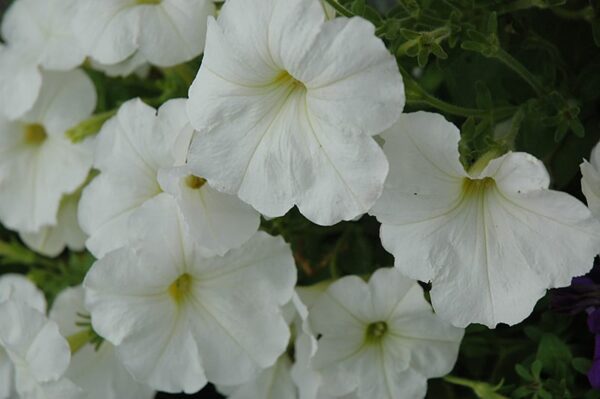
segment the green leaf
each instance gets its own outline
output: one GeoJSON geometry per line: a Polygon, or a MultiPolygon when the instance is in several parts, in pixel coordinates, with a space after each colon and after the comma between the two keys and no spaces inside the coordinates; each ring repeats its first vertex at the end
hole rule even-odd
{"type": "Polygon", "coordinates": [[[520,377],[524,380],[528,382],[534,380],[534,378],[527,368],[521,364],[516,364],[515,366],[515,370],[520,377]]]}
{"type": "Polygon", "coordinates": [[[584,358],[574,358],[571,363],[574,369],[578,372],[586,376],[588,372],[592,366],[592,362],[590,359],[584,358]]]}
{"type": "Polygon", "coordinates": [[[556,335],[549,333],[544,333],[538,346],[536,358],[542,362],[544,370],[553,376],[560,377],[564,376],[565,372],[565,365],[571,364],[572,358],[572,353],[568,346],[556,335]]]}

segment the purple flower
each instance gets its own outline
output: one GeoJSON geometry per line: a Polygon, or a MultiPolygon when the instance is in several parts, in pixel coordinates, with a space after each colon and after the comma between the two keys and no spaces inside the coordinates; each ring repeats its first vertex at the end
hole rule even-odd
{"type": "Polygon", "coordinates": [[[588,327],[591,333],[595,334],[595,346],[593,363],[588,373],[588,378],[593,388],[600,389],[600,263],[599,258],[596,258],[593,269],[587,275],[573,278],[571,285],[567,287],[553,290],[551,297],[551,307],[557,311],[567,313],[573,315],[585,311],[588,315],[588,327]]]}

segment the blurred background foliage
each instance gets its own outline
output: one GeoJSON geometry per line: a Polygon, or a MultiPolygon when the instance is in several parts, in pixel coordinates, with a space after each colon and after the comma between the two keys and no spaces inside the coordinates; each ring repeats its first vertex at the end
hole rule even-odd
{"type": "MultiPolygon", "coordinates": [[[[373,22],[377,33],[397,58],[406,85],[407,103],[405,111],[428,110],[441,113],[461,128],[462,138],[460,148],[463,164],[468,165],[490,149],[526,151],[543,160],[552,175],[552,188],[565,191],[581,199],[579,165],[600,138],[600,2],[593,0],[341,0],[337,3],[328,0],[343,16],[359,15],[373,22]]],[[[585,314],[565,315],[550,308],[552,292],[539,302],[534,313],[525,321],[513,327],[501,326],[493,331],[476,324],[468,328],[456,367],[450,377],[430,381],[428,398],[478,398],[491,399],[514,398],[600,398],[600,391],[592,390],[586,377],[594,352],[594,336],[588,331],[585,314]]],[[[287,216],[262,222],[262,228],[272,234],[281,234],[292,246],[301,285],[352,274],[367,276],[377,268],[393,265],[393,258],[379,245],[379,223],[370,216],[329,227],[315,226],[293,209],[287,216]]],[[[111,116],[122,102],[138,96],[156,107],[169,98],[184,97],[202,60],[197,60],[168,70],[153,68],[145,80],[135,75],[125,78],[110,78],[85,66],[98,91],[97,120],[70,133],[78,138],[95,133],[102,121],[111,116]]],[[[47,259],[28,250],[12,232],[0,228],[0,273],[15,272],[28,274],[44,290],[50,301],[63,287],[79,284],[93,261],[89,254],[64,253],[57,259],[47,259]]],[[[159,394],[157,398],[219,398],[211,386],[193,396],[159,394]]],[[[10,1],[0,0],[0,14],[10,1]]]]}

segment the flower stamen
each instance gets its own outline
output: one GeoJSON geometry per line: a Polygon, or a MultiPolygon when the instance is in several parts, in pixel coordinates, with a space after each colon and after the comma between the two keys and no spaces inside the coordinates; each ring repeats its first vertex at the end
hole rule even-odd
{"type": "Polygon", "coordinates": [[[23,130],[24,139],[27,144],[34,145],[38,145],[45,141],[47,137],[47,134],[45,129],[42,125],[33,123],[35,124],[26,124],[23,130]]]}
{"type": "Polygon", "coordinates": [[[185,178],[185,183],[189,188],[194,189],[199,189],[206,183],[206,179],[194,175],[190,175],[185,178]]]}
{"type": "Polygon", "coordinates": [[[193,280],[191,276],[186,273],[177,278],[168,288],[169,295],[179,304],[188,296],[191,291],[191,288],[193,280]]]}
{"type": "Polygon", "coordinates": [[[370,324],[367,326],[366,337],[367,341],[373,342],[378,341],[383,338],[386,334],[388,329],[387,323],[383,321],[379,321],[370,324]]]}

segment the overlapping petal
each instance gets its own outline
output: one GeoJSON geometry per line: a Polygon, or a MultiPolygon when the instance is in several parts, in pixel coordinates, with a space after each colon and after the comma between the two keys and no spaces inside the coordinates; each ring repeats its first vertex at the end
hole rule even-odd
{"type": "Polygon", "coordinates": [[[16,391],[21,399],[61,399],[82,398],[82,391],[63,375],[68,366],[70,359],[70,350],[67,341],[61,336],[55,323],[49,320],[41,313],[22,302],[11,300],[0,303],[0,345],[11,360],[14,367],[16,391]]]}
{"type": "MultiPolygon", "coordinates": [[[[117,355],[113,346],[107,342],[103,342],[98,351],[92,344],[85,345],[74,354],[65,375],[85,391],[87,399],[121,399],[125,398],[150,399],[155,396],[155,391],[135,381],[126,370],[117,355]]],[[[81,316],[88,313],[84,305],[84,289],[80,287],[69,288],[60,293],[55,300],[49,317],[57,323],[63,336],[69,336],[81,332],[81,328],[76,325],[82,321],[81,316]]]]}
{"type": "Polygon", "coordinates": [[[588,206],[592,212],[596,217],[600,217],[600,146],[596,145],[592,151],[591,156],[589,161],[584,161],[580,166],[582,176],[581,187],[587,201],[588,206]]]}
{"type": "Polygon", "coordinates": [[[176,198],[172,205],[184,213],[186,223],[199,244],[212,253],[222,254],[231,248],[240,247],[258,228],[259,214],[235,197],[215,191],[200,176],[194,176],[184,167],[187,151],[193,130],[190,125],[185,110],[185,99],[168,100],[157,112],[137,98],[124,104],[115,117],[107,122],[98,136],[95,158],[95,165],[101,172],[83,192],[79,213],[79,218],[83,228],[90,236],[86,245],[98,258],[128,242],[127,231],[128,221],[143,204],[153,199],[164,191],[176,198]]]}
{"type": "Polygon", "coordinates": [[[58,256],[66,247],[75,251],[80,251],[84,249],[87,236],[80,228],[77,216],[80,193],[76,192],[75,194],[67,195],[63,197],[56,217],[57,221],[55,226],[47,226],[34,233],[21,233],[20,236],[24,243],[35,251],[50,257],[58,256]]]}
{"type": "Polygon", "coordinates": [[[183,63],[201,54],[204,47],[206,24],[207,17],[215,12],[215,5],[209,0],[164,0],[156,4],[145,4],[129,0],[110,0],[104,1],[84,0],[76,3],[76,12],[73,22],[73,28],[79,39],[82,47],[93,59],[104,64],[117,64],[131,57],[135,57],[137,53],[152,64],[165,67],[183,63]]]}

